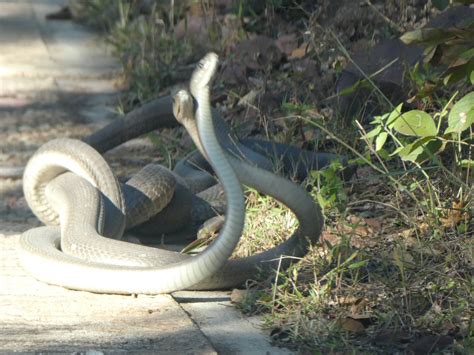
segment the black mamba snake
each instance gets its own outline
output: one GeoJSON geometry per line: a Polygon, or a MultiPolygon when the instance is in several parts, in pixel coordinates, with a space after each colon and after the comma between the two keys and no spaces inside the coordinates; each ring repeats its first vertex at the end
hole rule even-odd
{"type": "MultiPolygon", "coordinates": [[[[101,232],[110,237],[119,236],[123,233],[125,209],[120,188],[113,174],[105,168],[105,180],[96,171],[95,165],[103,166],[99,154],[90,149],[79,160],[71,151],[82,150],[80,142],[69,140],[52,141],[39,150],[28,163],[24,176],[25,196],[38,217],[46,222],[53,222],[59,218],[61,227],[41,227],[25,232],[20,239],[20,255],[23,266],[37,278],[46,282],[76,289],[108,293],[162,293],[182,289],[216,289],[236,286],[254,275],[258,268],[275,268],[278,257],[284,254],[300,256],[306,253],[308,245],[318,239],[323,224],[321,212],[309,195],[300,186],[250,164],[221,149],[213,131],[209,95],[209,85],[217,65],[217,55],[209,54],[200,63],[191,80],[191,91],[198,104],[196,114],[199,134],[193,138],[210,162],[224,188],[227,204],[225,224],[219,238],[199,256],[193,257],[163,250],[134,245],[100,237],[101,232]],[[243,224],[243,200],[241,188],[235,173],[240,181],[278,199],[293,210],[300,222],[298,230],[285,242],[270,250],[247,258],[227,260],[239,239],[243,224]],[[67,169],[83,175],[84,179],[69,173],[63,174],[67,169]],[[83,243],[83,235],[90,235],[91,244],[83,243]],[[49,165],[44,160],[49,154],[54,158],[49,165]],[[110,210],[114,210],[114,222],[108,215],[110,210]],[[59,251],[60,243],[62,249],[66,248],[68,254],[59,251]],[[67,235],[68,242],[59,241],[67,235]],[[95,186],[104,193],[103,199],[95,186]],[[55,208],[45,208],[49,205],[55,208]]],[[[177,96],[175,107],[192,108],[183,117],[193,123],[186,126],[188,130],[195,129],[192,100],[185,101],[191,97],[181,93],[177,96]]],[[[152,215],[163,206],[155,206],[149,208],[152,215]]],[[[158,194],[164,195],[166,189],[161,189],[158,194]]]]}

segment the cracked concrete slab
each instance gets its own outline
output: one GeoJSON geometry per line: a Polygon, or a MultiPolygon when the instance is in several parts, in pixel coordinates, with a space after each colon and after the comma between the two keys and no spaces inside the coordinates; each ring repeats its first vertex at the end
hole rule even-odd
{"type": "Polygon", "coordinates": [[[267,354],[284,355],[295,354],[292,351],[271,345],[269,334],[262,330],[261,326],[262,318],[257,316],[245,316],[231,304],[230,297],[231,292],[216,291],[206,292],[180,291],[172,294],[173,298],[179,302],[181,306],[189,315],[201,330],[208,338],[218,353],[225,354],[267,354]]]}
{"type": "Polygon", "coordinates": [[[87,292],[72,291],[42,283],[33,279],[23,271],[18,262],[15,249],[18,235],[0,234],[0,353],[23,351],[44,352],[84,352],[93,350],[102,352],[115,351],[123,352],[132,351],[216,354],[213,346],[176,302],[169,295],[147,296],[127,296],[94,294],[87,292]]]}

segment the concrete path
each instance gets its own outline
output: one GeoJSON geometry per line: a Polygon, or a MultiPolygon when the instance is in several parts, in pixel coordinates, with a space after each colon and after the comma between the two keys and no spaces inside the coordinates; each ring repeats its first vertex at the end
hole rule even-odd
{"type": "MultiPolygon", "coordinates": [[[[150,353],[229,353],[286,354],[290,352],[270,346],[267,334],[258,329],[259,319],[246,319],[229,302],[229,293],[178,293],[174,295],[146,296],[120,296],[71,291],[38,282],[25,273],[18,263],[15,249],[20,233],[39,224],[26,205],[21,188],[21,178],[0,179],[0,352],[78,352],[92,354],[123,352],[150,353]]],[[[19,1],[0,0],[0,169],[20,167],[42,143],[57,137],[83,137],[109,121],[113,116],[114,101],[117,90],[114,79],[119,68],[97,36],[88,30],[69,21],[46,21],[45,15],[56,11],[68,2],[63,0],[19,1]]],[[[153,146],[145,144],[147,157],[160,155],[153,146]]],[[[137,153],[121,149],[120,156],[137,153]]],[[[141,165],[141,160],[134,157],[134,164],[141,165]]],[[[112,154],[106,157],[113,163],[115,158],[112,154]]]]}

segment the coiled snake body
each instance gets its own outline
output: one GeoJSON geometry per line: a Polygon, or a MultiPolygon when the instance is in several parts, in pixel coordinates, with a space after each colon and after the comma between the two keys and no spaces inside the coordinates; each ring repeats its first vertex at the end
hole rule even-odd
{"type": "MultiPolygon", "coordinates": [[[[37,278],[43,281],[75,289],[109,293],[157,293],[170,292],[181,289],[214,289],[232,287],[255,275],[257,268],[275,268],[279,255],[286,254],[301,256],[306,252],[308,245],[318,239],[322,224],[322,216],[319,209],[303,189],[283,178],[239,160],[222,150],[215,135],[211,117],[209,86],[217,65],[217,56],[209,53],[200,63],[191,80],[191,91],[198,104],[195,122],[192,106],[185,93],[177,96],[175,106],[186,109],[183,122],[188,130],[198,129],[199,137],[192,136],[199,148],[209,160],[224,188],[227,204],[225,224],[220,236],[200,255],[193,257],[173,252],[125,243],[99,236],[120,237],[124,228],[124,217],[127,213],[119,185],[98,153],[78,142],[67,140],[54,141],[42,147],[30,160],[24,173],[24,187],[25,197],[37,216],[46,223],[60,222],[61,227],[41,227],[25,232],[20,239],[20,259],[24,267],[37,278]],[[281,245],[270,250],[247,258],[228,260],[242,232],[244,215],[243,196],[238,180],[278,199],[290,207],[299,220],[300,226],[293,236],[281,245]],[[79,159],[71,151],[81,151],[79,159]],[[92,166],[99,166],[104,169],[99,171],[92,166]],[[47,157],[51,163],[44,163],[47,157]],[[76,174],[64,173],[69,170],[76,174]]],[[[148,202],[142,210],[152,215],[164,207],[148,202]]],[[[169,202],[170,197],[166,195],[167,188],[155,192],[169,202]]],[[[131,181],[127,189],[141,189],[131,181]]]]}

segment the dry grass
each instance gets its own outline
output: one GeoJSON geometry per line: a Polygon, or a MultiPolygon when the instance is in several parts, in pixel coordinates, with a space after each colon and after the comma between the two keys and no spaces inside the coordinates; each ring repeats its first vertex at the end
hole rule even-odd
{"type": "Polygon", "coordinates": [[[235,251],[233,256],[240,257],[244,257],[252,255],[260,251],[267,250],[279,244],[292,234],[296,230],[298,223],[291,211],[282,204],[270,197],[261,195],[256,190],[247,189],[246,200],[246,212],[245,229],[242,238],[235,251]],[[268,228],[269,225],[274,226],[279,226],[276,228],[268,228]]]}

